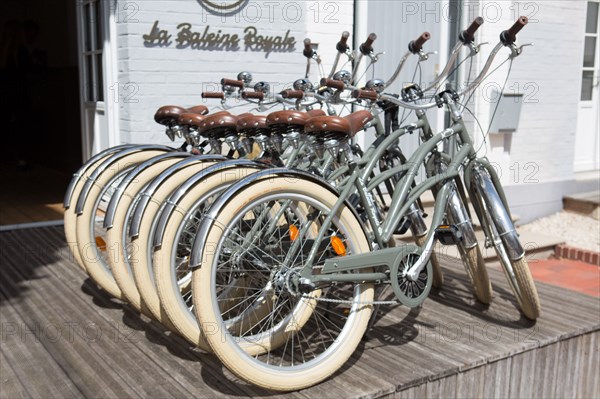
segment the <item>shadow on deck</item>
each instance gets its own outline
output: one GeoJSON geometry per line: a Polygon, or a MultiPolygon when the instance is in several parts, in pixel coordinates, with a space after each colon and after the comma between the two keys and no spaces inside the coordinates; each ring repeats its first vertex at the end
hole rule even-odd
{"type": "MultiPolygon", "coordinates": [[[[378,310],[377,321],[347,364],[327,381],[306,390],[285,394],[285,397],[468,397],[596,397],[600,396],[599,357],[600,301],[596,298],[544,284],[537,283],[544,312],[536,324],[520,317],[502,271],[489,269],[495,294],[493,304],[488,307],[476,303],[469,292],[464,270],[458,261],[446,258],[443,263],[446,280],[445,288],[432,293],[421,308],[382,307],[378,310]]],[[[191,347],[187,342],[100,291],[74,263],[66,246],[61,228],[41,228],[0,233],[0,305],[1,327],[0,363],[0,397],[209,397],[284,396],[248,385],[231,375],[216,358],[191,347]]]]}

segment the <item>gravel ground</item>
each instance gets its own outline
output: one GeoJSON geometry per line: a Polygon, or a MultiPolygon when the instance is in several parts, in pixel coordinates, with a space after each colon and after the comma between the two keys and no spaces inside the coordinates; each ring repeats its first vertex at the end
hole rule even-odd
{"type": "Polygon", "coordinates": [[[536,220],[530,223],[520,226],[520,230],[538,232],[546,235],[562,237],[565,239],[567,245],[578,248],[600,252],[600,221],[595,219],[571,212],[561,211],[561,212],[545,217],[536,220]]]}

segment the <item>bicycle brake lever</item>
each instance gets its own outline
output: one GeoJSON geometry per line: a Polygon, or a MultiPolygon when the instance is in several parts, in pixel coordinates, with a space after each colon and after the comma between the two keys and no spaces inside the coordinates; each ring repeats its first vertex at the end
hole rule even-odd
{"type": "Polygon", "coordinates": [[[469,47],[471,51],[471,56],[472,56],[478,53],[483,45],[489,44],[489,42],[483,42],[476,45],[473,41],[472,43],[469,43],[469,47]]]}
{"type": "Polygon", "coordinates": [[[433,51],[425,53],[421,51],[419,53],[419,62],[428,60],[430,55],[437,55],[438,53],[437,51],[433,51]]]}
{"type": "Polygon", "coordinates": [[[347,48],[344,54],[348,57],[350,61],[353,61],[355,58],[355,52],[347,48]]]}
{"type": "Polygon", "coordinates": [[[367,55],[370,59],[372,63],[376,63],[379,59],[379,56],[385,54],[385,52],[375,53],[377,54],[371,53],[367,55]]]}
{"type": "Polygon", "coordinates": [[[519,46],[517,46],[513,44],[511,47],[511,53],[510,58],[515,58],[520,55],[521,55],[522,52],[524,47],[531,46],[535,45],[534,44],[533,42],[531,43],[526,43],[519,46]]]}

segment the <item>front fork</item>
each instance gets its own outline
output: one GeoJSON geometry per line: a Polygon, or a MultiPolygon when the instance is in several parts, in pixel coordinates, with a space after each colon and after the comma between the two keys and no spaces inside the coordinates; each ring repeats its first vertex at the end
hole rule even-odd
{"type": "Polygon", "coordinates": [[[504,246],[507,252],[508,257],[513,261],[518,260],[524,256],[525,252],[521,244],[508,207],[504,194],[493,169],[484,163],[471,165],[464,177],[470,182],[468,188],[480,221],[484,229],[489,246],[494,245],[498,245],[500,241],[504,246]]]}
{"type": "Polygon", "coordinates": [[[464,203],[459,194],[455,185],[452,189],[447,206],[447,216],[449,223],[455,225],[461,233],[462,237],[462,246],[467,249],[472,248],[477,245],[477,241],[473,225],[464,203]]]}

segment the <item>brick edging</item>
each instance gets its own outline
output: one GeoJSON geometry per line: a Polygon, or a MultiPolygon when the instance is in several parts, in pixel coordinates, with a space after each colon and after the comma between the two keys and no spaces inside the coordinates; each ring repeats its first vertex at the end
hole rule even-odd
{"type": "Polygon", "coordinates": [[[555,257],[562,258],[579,261],[595,265],[600,266],[600,253],[589,250],[577,248],[566,245],[557,245],[555,248],[555,257]]]}

